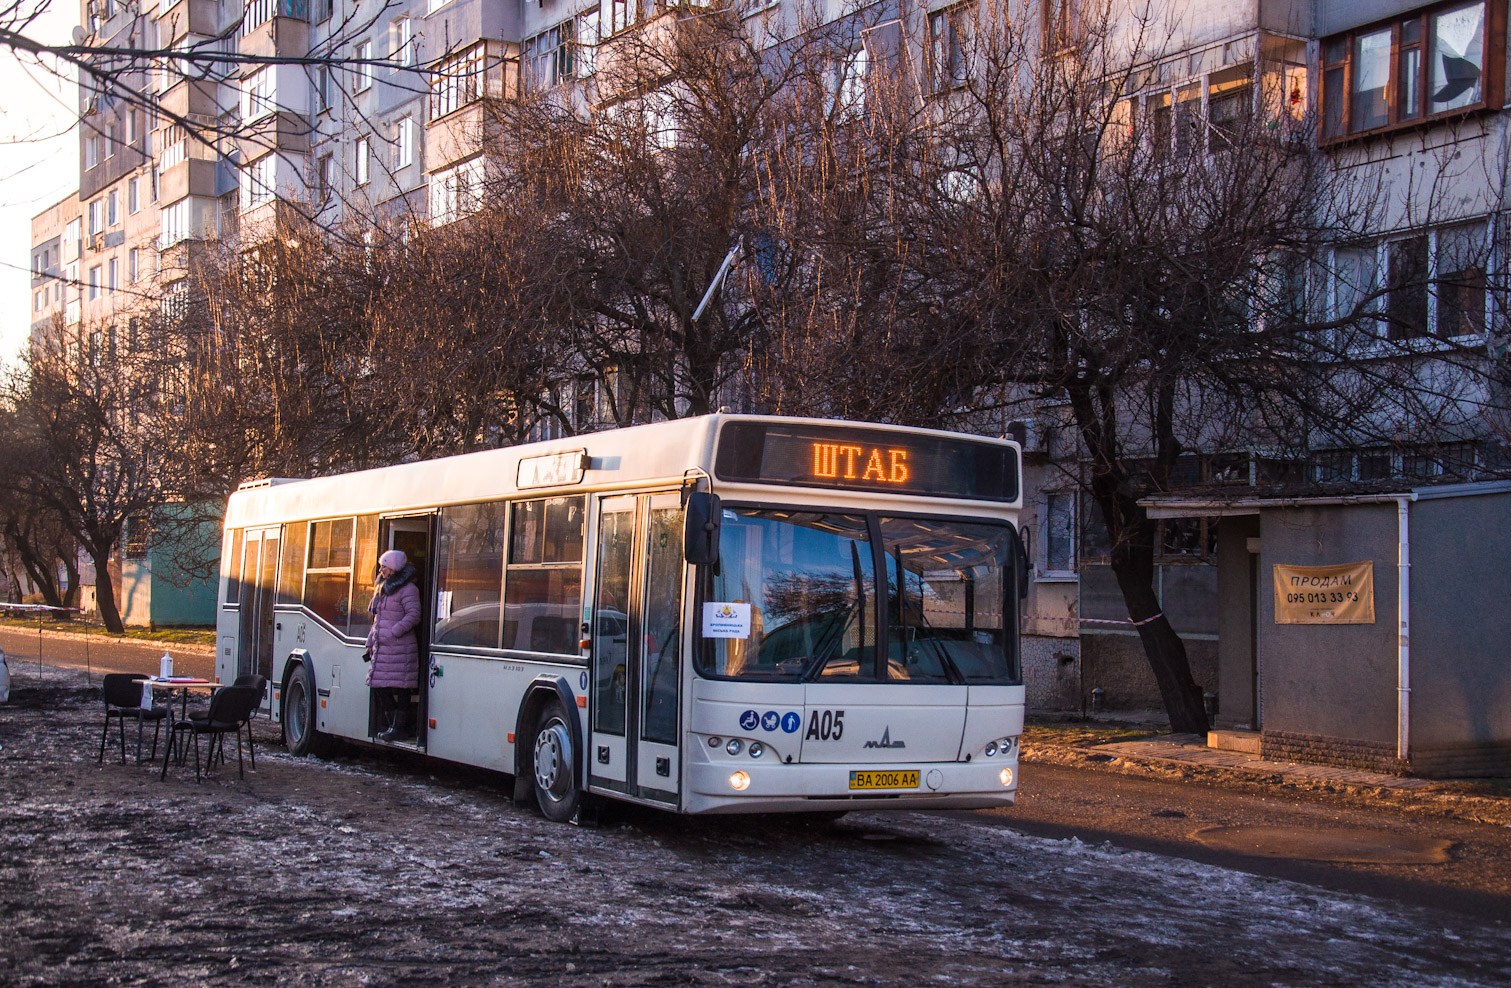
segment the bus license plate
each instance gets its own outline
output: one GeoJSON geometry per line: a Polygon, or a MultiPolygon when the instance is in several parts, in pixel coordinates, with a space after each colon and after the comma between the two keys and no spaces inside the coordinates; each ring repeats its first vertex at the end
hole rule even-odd
{"type": "Polygon", "coordinates": [[[849,790],[859,790],[914,789],[918,787],[920,774],[918,770],[901,770],[899,771],[851,771],[849,775],[849,790]]]}

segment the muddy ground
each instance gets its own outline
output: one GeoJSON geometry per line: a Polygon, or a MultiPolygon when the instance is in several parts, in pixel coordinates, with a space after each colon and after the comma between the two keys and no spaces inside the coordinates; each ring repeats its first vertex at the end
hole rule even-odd
{"type": "Polygon", "coordinates": [[[353,748],[328,761],[292,759],[278,746],[276,726],[259,721],[257,771],[239,779],[234,759],[197,785],[192,764],[159,781],[157,765],[95,763],[103,706],[80,672],[19,665],[10,703],[0,708],[0,983],[12,985],[824,985],[835,984],[1284,985],[1491,985],[1511,983],[1511,932],[1504,926],[1152,854],[1016,834],[997,819],[970,815],[856,814],[830,826],[769,819],[688,819],[635,811],[613,814],[597,829],[555,825],[509,801],[507,779],[353,748]]]}

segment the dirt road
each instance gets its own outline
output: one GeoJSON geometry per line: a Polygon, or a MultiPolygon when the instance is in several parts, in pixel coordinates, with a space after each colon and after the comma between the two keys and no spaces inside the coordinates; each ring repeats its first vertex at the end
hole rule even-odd
{"type": "Polygon", "coordinates": [[[769,819],[703,820],[625,812],[597,829],[554,825],[508,801],[502,778],[367,754],[324,762],[290,758],[275,746],[273,725],[261,722],[257,771],[240,779],[233,761],[204,783],[177,767],[160,783],[155,766],[95,764],[101,704],[78,672],[19,667],[11,704],[0,707],[0,916],[0,981],[18,985],[179,984],[804,985],[852,984],[1271,985],[1490,985],[1511,982],[1511,931],[1502,924],[1144,852],[1011,832],[989,816],[859,813],[829,827],[769,819]]]}

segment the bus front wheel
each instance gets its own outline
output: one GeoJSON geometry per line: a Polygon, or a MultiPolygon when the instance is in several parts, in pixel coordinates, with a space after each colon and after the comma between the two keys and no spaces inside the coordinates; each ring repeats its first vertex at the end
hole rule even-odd
{"type": "Polygon", "coordinates": [[[301,663],[295,667],[283,691],[282,727],[285,742],[290,754],[301,757],[322,752],[324,737],[317,729],[316,692],[312,676],[306,664],[301,663]]]}
{"type": "Polygon", "coordinates": [[[544,816],[554,822],[568,822],[577,812],[581,796],[575,777],[575,754],[567,714],[561,703],[553,699],[542,710],[537,720],[533,745],[532,766],[536,799],[544,816]]]}

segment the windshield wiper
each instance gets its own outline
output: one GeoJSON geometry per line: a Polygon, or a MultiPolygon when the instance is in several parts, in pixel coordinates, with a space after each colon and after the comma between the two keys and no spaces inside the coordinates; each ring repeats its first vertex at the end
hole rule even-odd
{"type": "Polygon", "coordinates": [[[844,630],[857,605],[851,602],[831,623],[824,638],[817,644],[813,656],[800,674],[799,681],[808,681],[816,677],[826,665],[836,650],[839,643],[843,640],[844,630]]]}

